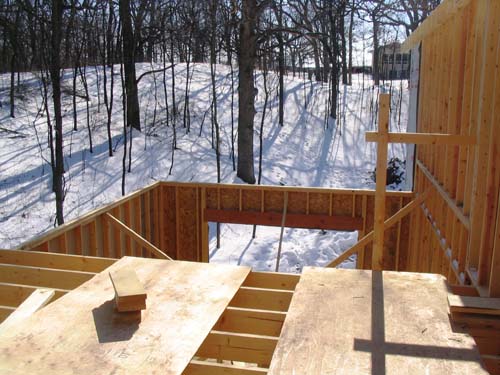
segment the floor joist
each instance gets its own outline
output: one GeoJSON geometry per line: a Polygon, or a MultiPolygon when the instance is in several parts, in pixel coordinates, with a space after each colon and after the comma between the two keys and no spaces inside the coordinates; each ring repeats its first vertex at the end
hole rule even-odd
{"type": "Polygon", "coordinates": [[[269,272],[263,272],[253,271],[252,270],[243,284],[243,286],[260,288],[273,289],[288,290],[293,291],[300,279],[300,275],[296,274],[285,273],[269,272]]]}
{"type": "Polygon", "coordinates": [[[192,360],[186,368],[183,373],[183,375],[262,375],[267,374],[267,368],[249,367],[227,364],[218,363],[206,361],[192,360]]]}
{"type": "Polygon", "coordinates": [[[287,312],[243,308],[235,307],[228,307],[214,327],[215,330],[226,331],[231,332],[244,333],[279,337],[287,312]]]}
{"type": "Polygon", "coordinates": [[[293,293],[292,291],[259,288],[241,287],[238,291],[228,306],[237,307],[266,310],[281,311],[287,311],[289,307],[293,293]]]}
{"type": "Polygon", "coordinates": [[[196,355],[201,357],[235,361],[258,364],[259,365],[269,366],[273,353],[278,341],[276,337],[235,333],[219,331],[212,331],[205,340],[198,350],[196,355]]]}
{"type": "Polygon", "coordinates": [[[47,268],[98,273],[105,269],[114,263],[117,259],[72,255],[32,251],[18,250],[0,250],[0,263],[5,264],[19,265],[37,267],[47,268]]]}
{"type": "Polygon", "coordinates": [[[88,272],[84,272],[70,271],[36,267],[0,264],[0,282],[3,283],[24,284],[39,287],[63,289],[73,289],[92,278],[96,274],[88,272]]]}

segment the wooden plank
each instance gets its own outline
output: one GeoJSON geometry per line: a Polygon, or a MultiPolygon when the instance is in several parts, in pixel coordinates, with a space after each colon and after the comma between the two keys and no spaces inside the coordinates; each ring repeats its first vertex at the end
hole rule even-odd
{"type": "Polygon", "coordinates": [[[231,332],[244,333],[271,336],[279,336],[286,316],[285,312],[265,310],[241,308],[235,307],[228,307],[224,312],[216,324],[213,328],[215,330],[231,332]]]}
{"type": "Polygon", "coordinates": [[[4,264],[0,264],[0,282],[4,283],[23,284],[46,288],[69,289],[74,289],[92,278],[96,274],[88,272],[70,271],[35,267],[12,265],[4,264]]]}
{"type": "MultiPolygon", "coordinates": [[[[310,214],[295,214],[287,213],[284,226],[294,228],[319,229],[348,231],[361,229],[362,225],[362,218],[358,217],[344,216],[334,216],[310,214]]],[[[275,212],[249,212],[229,210],[205,209],[204,216],[204,220],[209,222],[232,223],[237,224],[260,225],[281,227],[283,214],[275,212]]]]}
{"type": "Polygon", "coordinates": [[[146,307],[146,301],[147,295],[145,290],[138,278],[134,270],[129,268],[122,268],[109,272],[109,276],[113,285],[115,293],[115,301],[116,309],[120,312],[144,310],[146,307]]]}
{"type": "Polygon", "coordinates": [[[4,320],[0,326],[0,336],[6,332],[10,329],[14,329],[18,326],[23,324],[25,320],[29,317],[34,313],[50,303],[53,298],[55,294],[54,290],[50,289],[37,289],[11,314],[4,320]]]}
{"type": "Polygon", "coordinates": [[[267,369],[261,368],[227,364],[217,363],[205,361],[192,360],[186,368],[183,373],[183,375],[262,375],[267,374],[267,369]]]}
{"type": "Polygon", "coordinates": [[[107,258],[82,256],[65,254],[60,254],[40,252],[19,250],[0,250],[0,263],[7,264],[28,266],[46,268],[52,268],[64,270],[80,271],[97,273],[102,271],[113,264],[117,260],[107,258]]]}
{"type": "Polygon", "coordinates": [[[158,372],[160,368],[162,374],[180,374],[188,364],[250,271],[249,267],[242,267],[128,257],[124,257],[112,266],[109,271],[126,267],[133,268],[143,283],[148,295],[148,308],[144,311],[141,324],[112,324],[114,290],[106,270],[99,274],[90,282],[60,298],[26,320],[25,324],[14,331],[9,331],[8,339],[0,341],[0,372],[67,374],[124,373],[135,373],[148,374],[158,372]]]}
{"type": "Polygon", "coordinates": [[[147,249],[158,258],[163,259],[167,259],[172,260],[171,258],[135,232],[119,220],[110,214],[106,214],[111,224],[121,231],[127,234],[127,238],[131,238],[132,239],[147,249]]]}
{"type": "MultiPolygon", "coordinates": [[[[388,142],[391,143],[419,144],[424,145],[476,145],[476,137],[474,136],[457,135],[453,134],[425,133],[400,133],[388,132],[388,142]]],[[[378,142],[379,138],[379,132],[365,132],[365,138],[366,142],[378,142]]]]}
{"type": "Polygon", "coordinates": [[[207,358],[212,358],[220,360],[227,360],[258,364],[268,367],[278,340],[277,337],[226,332],[212,330],[198,350],[196,356],[207,358]]]}
{"type": "Polygon", "coordinates": [[[489,298],[479,297],[461,296],[450,294],[448,296],[448,302],[450,309],[452,313],[456,312],[467,313],[476,313],[494,315],[500,315],[500,298],[489,298]]]}
{"type": "MultiPolygon", "coordinates": [[[[39,288],[35,286],[26,285],[24,284],[4,283],[0,283],[0,305],[15,307],[19,306],[23,301],[39,288]]],[[[68,290],[60,289],[56,289],[52,288],[55,294],[54,293],[53,301],[59,298],[68,292],[68,290]]]]}
{"type": "Polygon", "coordinates": [[[230,306],[255,309],[279,311],[287,311],[293,295],[292,291],[259,288],[241,287],[231,301],[230,306]]]}
{"type": "Polygon", "coordinates": [[[269,375],[286,374],[400,374],[403,368],[406,374],[487,374],[480,364],[480,358],[473,339],[466,334],[454,332],[450,326],[446,301],[447,292],[444,276],[426,274],[335,269],[305,267],[291,303],[269,370],[269,375]]]}
{"type": "Polygon", "coordinates": [[[264,272],[252,271],[248,276],[243,285],[244,286],[262,288],[271,289],[294,290],[300,278],[300,275],[286,273],[268,272],[264,272]]]}
{"type": "Polygon", "coordinates": [[[384,239],[385,206],[386,188],[387,166],[389,119],[390,115],[390,94],[380,94],[379,97],[378,132],[377,155],[376,178],[376,186],[373,240],[372,265],[372,269],[377,270],[383,269],[384,259],[383,245],[384,239]]]}

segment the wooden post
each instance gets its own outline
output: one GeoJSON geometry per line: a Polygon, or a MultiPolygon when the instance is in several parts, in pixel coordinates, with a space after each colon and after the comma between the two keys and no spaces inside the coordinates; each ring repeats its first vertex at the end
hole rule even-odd
{"type": "Polygon", "coordinates": [[[384,231],[385,209],[386,184],[387,174],[388,137],[390,109],[390,94],[379,94],[379,109],[378,122],[379,126],[377,148],[376,183],[375,205],[374,216],[374,239],[372,259],[372,270],[383,270],[383,249],[384,231]]]}

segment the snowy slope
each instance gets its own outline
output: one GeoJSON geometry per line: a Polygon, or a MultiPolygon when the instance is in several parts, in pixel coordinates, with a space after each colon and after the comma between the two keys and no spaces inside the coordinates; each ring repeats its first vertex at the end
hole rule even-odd
{"type": "MultiPolygon", "coordinates": [[[[264,129],[263,166],[262,184],[348,188],[375,188],[369,174],[375,167],[375,146],[364,141],[364,132],[374,129],[373,120],[378,88],[373,90],[367,77],[355,76],[353,86],[341,89],[341,110],[345,98],[345,120],[337,126],[331,121],[326,129],[325,111],[329,88],[321,83],[305,81],[290,74],[285,80],[286,89],[285,122],[283,127],[278,125],[277,77],[270,73],[268,83],[271,93],[264,129]]],[[[0,75],[0,229],[0,247],[11,248],[53,227],[55,219],[54,197],[51,191],[51,174],[48,159],[46,118],[43,114],[38,75],[23,73],[15,119],[9,118],[8,75],[0,75]]],[[[177,119],[178,142],[172,172],[170,176],[172,128],[165,126],[165,106],[161,73],[146,76],[139,84],[143,133],[135,132],[132,153],[132,172],[126,176],[127,193],[159,180],[216,182],[215,153],[211,146],[210,103],[210,68],[203,64],[195,64],[190,91],[191,132],[187,134],[182,122],[183,99],[185,86],[186,66],[180,63],[175,69],[177,104],[181,113],[177,119]],[[156,94],[154,88],[155,77],[157,82],[156,94]]],[[[90,154],[86,120],[86,105],[83,99],[78,100],[79,131],[73,131],[71,98],[68,90],[63,95],[66,179],[65,217],[67,221],[121,196],[121,167],[123,151],[121,91],[119,69],[116,65],[113,125],[113,142],[116,152],[112,159],[107,155],[106,114],[104,104],[98,102],[96,68],[88,68],[87,76],[91,93],[91,121],[94,151],[90,154]]],[[[274,271],[280,228],[258,227],[256,239],[251,238],[252,227],[240,225],[222,225],[221,249],[215,249],[214,227],[210,232],[211,261],[250,265],[257,269],[274,271]]],[[[280,271],[298,272],[305,265],[324,265],[356,241],[356,233],[294,229],[285,229],[280,271]]],[[[230,155],[231,123],[231,91],[229,67],[217,66],[218,110],[221,129],[221,157],[222,179],[225,183],[241,182],[233,171],[230,155]]],[[[395,81],[392,88],[393,116],[391,127],[396,131],[405,131],[407,99],[406,83],[395,81]],[[397,107],[402,87],[402,110],[400,115],[397,107]]],[[[255,123],[255,152],[257,169],[258,138],[263,102],[262,74],[257,73],[258,90],[255,123]]],[[[388,154],[404,159],[404,145],[392,145],[388,154]]],[[[71,71],[65,71],[63,85],[71,87],[71,71]]],[[[151,69],[150,64],[138,64],[138,74],[151,69]]],[[[170,71],[167,77],[168,99],[171,107],[170,71]]],[[[100,89],[102,98],[102,71],[100,70],[100,89]]],[[[237,96],[235,96],[235,116],[237,116],[237,96]]]]}

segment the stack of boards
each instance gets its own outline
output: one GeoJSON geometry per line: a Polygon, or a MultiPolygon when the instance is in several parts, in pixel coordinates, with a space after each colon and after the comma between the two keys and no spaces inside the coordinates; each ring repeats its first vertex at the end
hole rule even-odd
{"type": "Polygon", "coordinates": [[[114,315],[115,321],[132,322],[141,322],[141,311],[146,309],[146,303],[147,295],[145,290],[138,278],[134,270],[127,268],[123,268],[110,272],[109,275],[115,291],[115,313],[114,315]]]}

